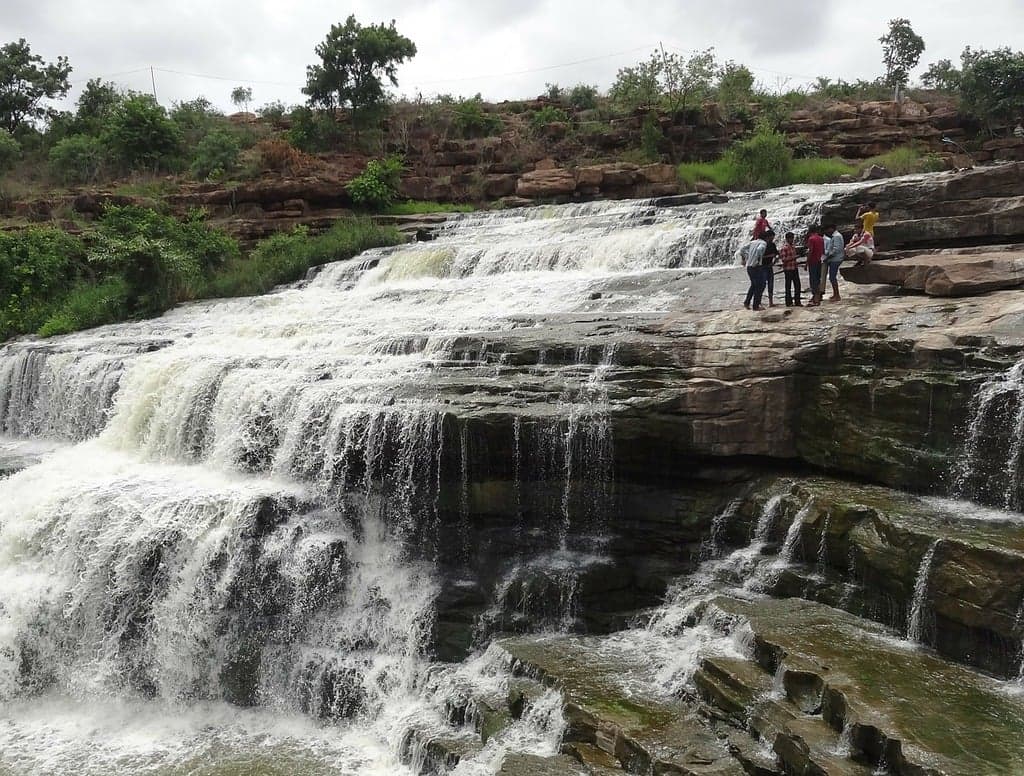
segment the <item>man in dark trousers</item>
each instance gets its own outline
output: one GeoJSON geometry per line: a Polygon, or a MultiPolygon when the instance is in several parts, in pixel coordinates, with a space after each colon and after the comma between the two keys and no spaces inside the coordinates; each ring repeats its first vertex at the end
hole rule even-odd
{"type": "Polygon", "coordinates": [[[821,302],[822,261],[825,251],[824,241],[821,235],[820,226],[810,226],[806,240],[807,252],[807,267],[809,274],[809,284],[812,291],[812,296],[809,306],[818,306],[821,302]]]}

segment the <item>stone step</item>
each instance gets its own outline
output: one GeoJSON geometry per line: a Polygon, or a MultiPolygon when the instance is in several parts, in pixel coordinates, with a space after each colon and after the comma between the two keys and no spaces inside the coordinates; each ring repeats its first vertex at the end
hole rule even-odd
{"type": "Polygon", "coordinates": [[[919,498],[885,488],[821,478],[805,478],[797,484],[787,479],[767,480],[756,495],[743,503],[725,534],[728,542],[738,545],[748,541],[768,494],[789,491],[782,501],[772,538],[780,542],[796,514],[802,519],[794,567],[779,575],[772,592],[779,597],[811,597],[878,621],[899,631],[905,630],[923,559],[934,545],[925,599],[927,622],[923,640],[946,657],[1006,678],[1018,675],[1020,667],[1021,631],[1016,615],[1024,598],[1024,516],[941,499],[919,498]]]}
{"type": "Polygon", "coordinates": [[[496,776],[603,776],[572,757],[565,755],[559,755],[547,757],[529,754],[517,753],[511,753],[506,755],[496,776]]]}
{"type": "MultiPolygon", "coordinates": [[[[930,652],[910,647],[884,627],[833,608],[801,599],[748,601],[719,596],[708,605],[748,622],[753,632],[755,659],[770,674],[779,673],[786,702],[795,709],[793,721],[805,717],[827,723],[832,731],[846,730],[852,755],[874,764],[885,763],[894,774],[1001,775],[1019,774],[1024,758],[1024,697],[1008,685],[942,659],[930,652]]],[[[775,719],[780,730],[789,729],[788,741],[774,748],[784,758],[798,756],[801,749],[819,753],[836,749],[822,743],[821,728],[775,719]]],[[[751,695],[764,685],[748,686],[747,674],[729,670],[730,680],[717,681],[738,696],[743,686],[751,695]]],[[[732,666],[718,663],[718,674],[732,666]]]]}
{"type": "Polygon", "coordinates": [[[462,731],[419,728],[413,728],[406,731],[400,747],[401,759],[410,766],[415,773],[423,775],[444,774],[456,767],[463,759],[475,756],[483,750],[483,744],[478,736],[467,730],[462,731]]]}
{"type": "Polygon", "coordinates": [[[742,762],[731,754],[727,740],[716,733],[711,723],[699,714],[695,705],[682,699],[660,696],[641,687],[628,688],[622,682],[632,676],[644,677],[649,669],[640,656],[603,648],[603,639],[596,637],[555,636],[505,639],[498,644],[509,654],[514,673],[530,676],[561,691],[565,700],[564,712],[568,723],[563,739],[566,745],[586,744],[612,756],[621,768],[631,773],[691,774],[695,776],[739,776],[745,772],[742,762]]]}

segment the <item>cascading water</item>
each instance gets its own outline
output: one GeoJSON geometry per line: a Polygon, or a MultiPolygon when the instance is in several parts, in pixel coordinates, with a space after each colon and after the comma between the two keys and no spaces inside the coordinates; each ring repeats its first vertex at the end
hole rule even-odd
{"type": "Polygon", "coordinates": [[[938,540],[931,544],[923,557],[917,574],[907,622],[907,639],[912,642],[921,643],[925,641],[928,607],[928,591],[935,553],[940,543],[938,540]]]}
{"type": "Polygon", "coordinates": [[[1024,360],[1007,371],[988,380],[980,388],[974,400],[972,412],[967,425],[963,447],[952,468],[953,494],[958,497],[971,499],[1013,510],[1024,510],[1024,360]]]}
{"type": "MultiPolygon", "coordinates": [[[[670,209],[652,202],[602,203],[458,217],[432,242],[370,252],[358,261],[326,266],[311,280],[263,297],[190,304],[155,320],[107,327],[45,342],[21,341],[0,349],[0,432],[12,437],[69,441],[0,484],[0,696],[6,708],[0,728],[0,765],[22,771],[102,773],[178,772],[242,762],[257,740],[268,760],[305,773],[398,773],[409,758],[407,731],[443,723],[443,698],[424,689],[437,590],[439,538],[453,511],[468,521],[477,459],[465,419],[497,407],[480,388],[501,379],[504,361],[486,348],[486,334],[505,331],[525,318],[593,309],[592,287],[624,276],[657,278],[668,269],[726,264],[746,235],[752,210],[767,206],[780,229],[813,220],[830,189],[795,188],[717,205],[670,209]],[[128,731],[123,741],[104,728],[82,729],[97,703],[128,731]],[[312,719],[330,720],[337,734],[330,743],[312,719]]],[[[545,453],[542,461],[515,459],[516,493],[533,477],[562,483],[550,520],[548,550],[572,553],[565,537],[596,514],[612,470],[607,378],[614,376],[615,347],[607,345],[598,357],[538,362],[536,380],[559,399],[540,408],[519,397],[515,439],[545,453]]],[[[659,311],[670,301],[646,289],[609,300],[609,310],[659,311]]],[[[520,735],[551,736],[558,716],[539,710],[546,723],[521,726],[520,735]]]]}

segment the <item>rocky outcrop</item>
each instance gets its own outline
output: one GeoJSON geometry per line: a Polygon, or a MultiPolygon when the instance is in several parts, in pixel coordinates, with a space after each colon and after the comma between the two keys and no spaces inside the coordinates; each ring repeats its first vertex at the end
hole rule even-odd
{"type": "Polygon", "coordinates": [[[971,296],[995,290],[1014,288],[1024,285],[1024,251],[1016,252],[1003,251],[994,253],[972,253],[968,254],[946,253],[907,257],[892,261],[874,261],[867,265],[844,267],[842,273],[844,278],[854,283],[891,285],[905,290],[920,291],[930,296],[971,296]]]}
{"type": "Polygon", "coordinates": [[[859,203],[875,201],[883,218],[874,229],[878,249],[885,251],[1024,242],[1024,199],[1021,182],[1024,178],[1024,163],[1014,163],[934,175],[894,179],[837,195],[825,208],[824,217],[840,225],[851,224],[859,203]]]}

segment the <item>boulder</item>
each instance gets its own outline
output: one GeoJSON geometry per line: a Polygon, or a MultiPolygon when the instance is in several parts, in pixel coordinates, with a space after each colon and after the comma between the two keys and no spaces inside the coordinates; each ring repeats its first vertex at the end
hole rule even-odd
{"type": "Polygon", "coordinates": [[[576,175],[570,170],[559,168],[543,168],[524,174],[518,181],[516,188],[517,196],[527,198],[544,198],[570,195],[576,190],[576,175]]]}
{"type": "Polygon", "coordinates": [[[1024,285],[1024,253],[962,254],[945,255],[941,254],[907,258],[894,261],[874,261],[867,265],[846,267],[842,271],[843,277],[851,282],[860,283],[894,285],[906,290],[921,291],[930,296],[971,296],[1024,285]]]}
{"type": "Polygon", "coordinates": [[[891,177],[891,173],[885,167],[875,164],[873,164],[866,168],[860,177],[861,181],[867,181],[872,180],[883,179],[891,177]]]}

